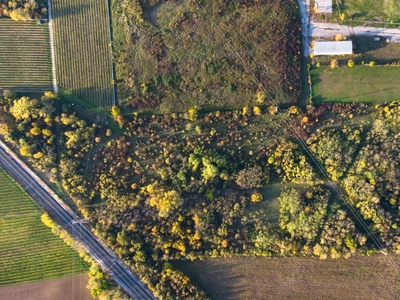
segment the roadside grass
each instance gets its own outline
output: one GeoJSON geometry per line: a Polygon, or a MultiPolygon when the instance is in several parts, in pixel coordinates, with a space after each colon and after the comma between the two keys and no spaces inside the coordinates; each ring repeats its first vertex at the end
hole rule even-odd
{"type": "MultiPolygon", "coordinates": [[[[301,300],[310,299],[340,299],[344,300],[361,299],[367,300],[378,299],[395,299],[399,296],[400,290],[398,283],[400,276],[393,268],[387,256],[380,255],[369,257],[352,257],[348,259],[326,260],[321,260],[314,258],[278,258],[274,259],[261,257],[254,258],[248,257],[233,257],[225,259],[210,259],[199,261],[177,261],[173,264],[190,277],[193,282],[208,293],[212,298],[221,300],[228,299],[297,299],[301,300]]],[[[400,264],[400,258],[397,254],[390,257],[395,263],[400,264]]]]}
{"type": "Polygon", "coordinates": [[[53,90],[50,54],[48,26],[46,24],[38,25],[36,21],[28,22],[16,22],[10,19],[0,17],[0,90],[7,89],[17,92],[25,93],[44,93],[42,92],[53,90]]]}
{"type": "Polygon", "coordinates": [[[112,70],[111,53],[108,18],[107,1],[100,2],[93,0],[86,1],[76,0],[52,0],[54,39],[57,77],[59,86],[66,90],[70,90],[84,100],[95,106],[106,108],[112,106],[114,102],[112,70]]]}
{"type": "Polygon", "coordinates": [[[4,286],[53,278],[63,277],[82,273],[88,270],[88,265],[82,260],[74,250],[67,245],[48,228],[42,223],[40,219],[42,211],[34,202],[17,184],[12,181],[4,171],[0,169],[0,272],[0,286],[4,286]]]}
{"type": "Polygon", "coordinates": [[[127,23],[125,14],[118,1],[113,1],[113,24],[114,38],[113,47],[116,64],[117,83],[120,103],[140,109],[157,109],[162,113],[187,110],[191,108],[214,109],[227,109],[240,108],[247,105],[254,105],[262,84],[277,102],[282,103],[295,102],[299,100],[301,91],[300,33],[294,5],[286,0],[279,4],[273,3],[257,6],[247,5],[240,6],[234,2],[224,3],[201,1],[201,7],[190,0],[175,2],[149,1],[141,2],[144,13],[144,21],[131,24],[127,23]]]}
{"type": "Polygon", "coordinates": [[[347,0],[345,1],[340,1],[343,3],[339,5],[340,10],[335,3],[333,9],[333,15],[339,17],[339,9],[341,13],[345,13],[345,21],[363,21],[361,22],[370,21],[380,22],[395,23],[400,23],[400,3],[396,0],[347,0]]]}
{"type": "Polygon", "coordinates": [[[376,66],[372,67],[366,66],[356,66],[352,68],[344,66],[333,69],[325,67],[315,68],[311,69],[313,100],[315,103],[328,102],[355,102],[380,103],[388,101],[398,100],[400,93],[400,86],[397,79],[400,75],[400,67],[390,66],[376,66]]]}

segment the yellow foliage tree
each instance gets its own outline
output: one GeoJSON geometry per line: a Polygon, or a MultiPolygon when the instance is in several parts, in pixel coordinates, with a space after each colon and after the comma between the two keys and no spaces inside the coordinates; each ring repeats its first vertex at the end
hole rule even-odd
{"type": "Polygon", "coordinates": [[[24,21],[31,20],[32,18],[29,13],[29,12],[25,10],[22,8],[12,10],[9,14],[10,18],[15,21],[24,21]]]}
{"type": "Polygon", "coordinates": [[[52,131],[49,129],[46,128],[42,130],[42,134],[45,136],[51,136],[52,135],[52,131]]]}
{"type": "Polygon", "coordinates": [[[188,112],[188,119],[191,121],[196,121],[198,117],[198,111],[195,109],[190,109],[188,112]]]}
{"type": "Polygon", "coordinates": [[[23,145],[22,145],[20,149],[20,153],[22,156],[26,156],[28,157],[32,155],[32,150],[30,146],[26,144],[25,144],[23,145]]]}
{"type": "Polygon", "coordinates": [[[41,129],[37,127],[33,127],[32,129],[31,127],[30,133],[35,136],[37,136],[41,134],[42,133],[41,129]]]}
{"type": "Polygon", "coordinates": [[[342,34],[338,33],[335,37],[335,41],[340,41],[344,40],[344,36],[342,34]]]}
{"type": "Polygon", "coordinates": [[[338,67],[338,63],[337,59],[333,59],[331,62],[331,68],[333,69],[338,67]]]}
{"type": "Polygon", "coordinates": [[[111,111],[112,116],[116,117],[121,114],[121,112],[120,108],[116,106],[112,106],[111,111]]]}
{"type": "Polygon", "coordinates": [[[261,115],[262,111],[261,110],[258,106],[254,106],[253,111],[254,115],[261,115]]]}
{"type": "Polygon", "coordinates": [[[251,196],[250,202],[251,201],[253,203],[257,203],[262,201],[263,199],[263,197],[261,193],[259,192],[254,192],[251,196]]]}

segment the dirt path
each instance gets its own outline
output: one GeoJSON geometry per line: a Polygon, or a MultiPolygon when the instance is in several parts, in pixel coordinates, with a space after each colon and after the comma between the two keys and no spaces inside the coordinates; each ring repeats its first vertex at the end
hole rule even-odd
{"type": "Polygon", "coordinates": [[[52,70],[52,74],[53,90],[55,94],[58,94],[58,90],[56,74],[55,54],[53,34],[52,19],[52,11],[51,0],[48,0],[48,22],[49,30],[50,42],[51,56],[52,70]]]}

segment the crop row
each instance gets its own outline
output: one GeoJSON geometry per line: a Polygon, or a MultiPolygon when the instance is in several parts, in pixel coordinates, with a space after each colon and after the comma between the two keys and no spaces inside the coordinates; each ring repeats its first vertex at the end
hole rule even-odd
{"type": "Polygon", "coordinates": [[[44,25],[38,25],[34,22],[19,23],[6,19],[0,19],[0,40],[7,42],[0,44],[0,89],[10,89],[17,92],[43,92],[47,90],[52,90],[52,78],[49,39],[48,26],[44,25]]]}
{"type": "Polygon", "coordinates": [[[1,225],[0,232],[0,286],[32,281],[48,278],[53,278],[75,274],[85,271],[86,267],[75,252],[45,226],[40,222],[41,210],[18,185],[13,182],[1,169],[0,171],[0,221],[1,225]]]}
{"type": "Polygon", "coordinates": [[[108,107],[113,104],[112,67],[111,60],[111,50],[109,37],[107,5],[107,1],[101,1],[91,0],[85,1],[85,9],[78,7],[83,4],[81,0],[59,0],[57,1],[52,1],[53,6],[54,26],[54,40],[56,52],[56,68],[59,85],[64,88],[73,92],[85,100],[97,106],[108,107]]]}

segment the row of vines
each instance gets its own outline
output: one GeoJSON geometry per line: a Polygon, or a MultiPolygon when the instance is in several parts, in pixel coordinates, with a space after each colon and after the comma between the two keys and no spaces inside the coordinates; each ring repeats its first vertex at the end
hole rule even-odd
{"type": "Polygon", "coordinates": [[[75,1],[59,0],[53,0],[52,3],[54,38],[57,76],[59,86],[74,93],[84,100],[94,105],[104,107],[110,107],[113,103],[113,88],[112,75],[111,50],[109,38],[107,1],[98,2],[93,0],[87,1],[73,0],[75,1]]]}
{"type": "Polygon", "coordinates": [[[40,208],[0,169],[0,222],[1,226],[0,233],[0,286],[9,285],[19,283],[67,276],[84,272],[88,268],[76,252],[66,245],[45,226],[40,220],[41,212],[40,208]]]}
{"type": "Polygon", "coordinates": [[[47,90],[52,90],[50,51],[48,42],[49,38],[48,29],[47,25],[37,25],[36,22],[16,22],[9,19],[0,19],[0,39],[3,43],[0,43],[0,89],[9,89],[16,92],[35,92],[42,93],[47,90]]]}

